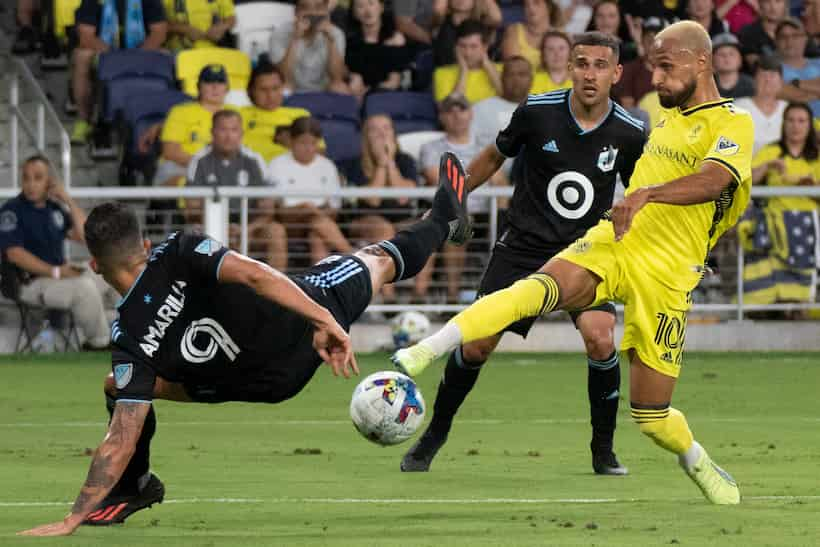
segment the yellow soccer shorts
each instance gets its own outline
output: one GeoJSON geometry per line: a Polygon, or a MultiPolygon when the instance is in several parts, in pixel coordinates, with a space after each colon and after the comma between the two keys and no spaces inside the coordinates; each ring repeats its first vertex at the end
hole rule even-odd
{"type": "Polygon", "coordinates": [[[612,222],[603,220],[555,257],[571,262],[596,274],[602,280],[597,287],[595,300],[590,307],[609,301],[624,303],[624,333],[621,347],[623,351],[634,349],[643,363],[663,374],[677,378],[680,372],[686,328],[686,315],[692,303],[688,292],[671,288],[661,283],[644,267],[637,267],[622,244],[615,241],[612,222]]]}

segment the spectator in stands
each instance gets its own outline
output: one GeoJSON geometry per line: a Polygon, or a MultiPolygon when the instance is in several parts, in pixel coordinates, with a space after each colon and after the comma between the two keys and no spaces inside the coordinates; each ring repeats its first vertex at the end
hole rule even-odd
{"type": "Polygon", "coordinates": [[[295,92],[306,91],[329,91],[348,94],[349,89],[344,80],[347,70],[344,62],[346,43],[344,33],[330,21],[328,0],[297,0],[295,8],[295,20],[287,23],[274,30],[270,40],[270,60],[277,64],[286,81],[286,86],[295,92]]]}
{"type": "MultiPolygon", "coordinates": [[[[290,130],[291,150],[271,160],[269,168],[271,183],[277,190],[291,190],[322,191],[331,196],[342,187],[336,166],[328,159],[319,154],[319,142],[322,136],[320,123],[312,117],[303,117],[294,121],[290,130]]],[[[279,210],[279,220],[287,227],[290,237],[307,238],[312,264],[334,252],[346,254],[352,252],[352,247],[339,229],[334,219],[341,204],[339,197],[305,197],[292,196],[283,198],[283,206],[279,210]]]]}
{"type": "Polygon", "coordinates": [[[571,43],[569,36],[560,30],[551,30],[545,34],[542,50],[543,65],[538,67],[533,78],[531,93],[535,94],[544,93],[560,89],[572,88],[572,82],[569,71],[571,43]]]}
{"type": "Polygon", "coordinates": [[[716,10],[717,17],[726,22],[731,33],[736,34],[744,27],[755,22],[758,18],[758,0],[715,0],[716,10]]]}
{"type": "Polygon", "coordinates": [[[502,59],[506,59],[516,56],[521,56],[527,59],[533,68],[542,66],[545,61],[542,56],[545,34],[551,29],[562,28],[562,11],[553,0],[524,0],[523,4],[525,17],[523,22],[509,25],[505,31],[501,47],[502,59]]]}
{"type": "Polygon", "coordinates": [[[529,91],[533,86],[533,70],[527,59],[521,56],[517,56],[506,60],[503,65],[501,80],[502,86],[502,92],[500,96],[493,96],[478,102],[473,107],[473,119],[471,125],[471,132],[475,138],[480,149],[495,142],[498,133],[508,125],[514,111],[527,97],[529,91]]]}
{"type": "Polygon", "coordinates": [[[687,18],[700,24],[709,34],[713,38],[718,35],[729,31],[727,23],[718,17],[715,11],[714,0],[688,0],[686,11],[687,18]]]}
{"type": "Polygon", "coordinates": [[[756,66],[755,79],[755,94],[751,97],[738,99],[736,103],[739,107],[749,112],[754,122],[754,152],[757,153],[763,146],[776,141],[780,138],[783,121],[783,115],[787,106],[787,102],[778,98],[783,86],[782,71],[782,65],[777,57],[769,56],[760,59],[756,66]]]}
{"type": "Polygon", "coordinates": [[[716,82],[720,96],[731,98],[750,97],[755,93],[754,81],[749,75],[740,72],[742,65],[742,58],[739,40],[732,33],[724,33],[716,36],[712,39],[713,55],[713,64],[716,82]]]}
{"type": "Polygon", "coordinates": [[[434,17],[437,28],[436,35],[433,45],[433,62],[436,67],[457,63],[454,52],[456,41],[457,27],[466,20],[478,21],[488,29],[493,31],[502,25],[502,14],[496,0],[449,0],[447,4],[447,10],[443,18],[434,17]]]}
{"type": "MultiPolygon", "coordinates": [[[[744,301],[755,304],[782,302],[812,302],[815,290],[817,270],[816,241],[818,204],[813,198],[799,196],[769,198],[761,210],[751,210],[737,228],[747,254],[744,271],[744,301]]],[[[780,141],[763,147],[753,158],[753,183],[771,186],[815,186],[820,180],[820,162],[811,109],[804,103],[792,103],[786,108],[780,141]]]]}
{"type": "Polygon", "coordinates": [[[130,0],[126,2],[110,2],[103,3],[96,0],[82,0],[75,17],[78,39],[78,44],[73,53],[71,71],[71,84],[78,117],[72,130],[71,141],[75,144],[86,144],[91,133],[91,119],[93,94],[92,71],[98,55],[112,49],[125,49],[140,48],[148,50],[156,50],[161,48],[166,39],[167,25],[162,0],[130,0]]]}
{"type": "Polygon", "coordinates": [[[598,0],[593,7],[592,16],[587,31],[597,31],[617,37],[621,40],[620,56],[619,59],[622,64],[630,61],[634,59],[638,56],[637,44],[640,40],[630,34],[630,29],[621,13],[621,9],[617,0],[598,0]]]}
{"type": "Polygon", "coordinates": [[[0,207],[0,248],[4,260],[17,267],[21,282],[19,298],[28,304],[70,311],[85,337],[84,349],[100,349],[107,348],[110,338],[110,331],[105,312],[103,298],[105,284],[94,279],[99,277],[86,269],[69,264],[64,254],[66,237],[83,244],[86,214],[73,200],[62,185],[51,176],[49,162],[45,157],[37,155],[29,158],[23,164],[21,193],[0,207]]]}
{"type": "Polygon", "coordinates": [[[780,96],[788,101],[808,102],[813,110],[815,117],[820,116],[820,59],[808,59],[805,54],[808,37],[802,24],[799,20],[792,18],[786,18],[777,25],[775,33],[777,52],[782,62],[784,86],[780,96]]]}
{"type": "MultiPolygon", "coordinates": [[[[360,158],[342,164],[341,169],[347,180],[348,185],[373,188],[413,188],[417,186],[418,173],[414,159],[400,150],[392,120],[388,115],[377,114],[369,117],[364,122],[362,136],[362,153],[360,158]]],[[[358,198],[356,205],[356,216],[350,226],[350,236],[355,241],[371,242],[392,238],[400,226],[414,217],[416,212],[414,202],[408,198],[375,198],[358,198]]],[[[416,297],[423,298],[426,294],[431,280],[432,268],[428,267],[414,278],[416,297]]],[[[382,292],[385,299],[392,300],[395,295],[393,285],[386,285],[382,292]]]]}
{"type": "Polygon", "coordinates": [[[198,79],[198,100],[175,105],[170,111],[164,123],[156,125],[147,131],[141,138],[141,146],[145,148],[147,142],[155,140],[158,133],[161,143],[161,162],[154,179],[154,184],[171,186],[183,183],[187,167],[193,155],[210,142],[213,113],[223,109],[228,87],[227,71],[223,65],[208,65],[201,70],[198,79]]]}
{"type": "Polygon", "coordinates": [[[234,0],[186,0],[182,3],[178,0],[164,0],[165,9],[168,19],[168,38],[166,42],[166,47],[175,52],[190,48],[222,46],[227,47],[232,45],[229,30],[233,28],[236,22],[234,0]]]}
{"type": "Polygon", "coordinates": [[[570,36],[577,34],[583,33],[590,23],[592,16],[592,8],[588,0],[560,0],[559,5],[563,11],[562,18],[564,23],[563,30],[570,36]]]}
{"type": "Polygon", "coordinates": [[[613,93],[622,106],[628,109],[635,108],[640,100],[648,93],[653,92],[651,54],[656,34],[664,27],[662,20],[656,17],[651,17],[642,21],[639,54],[638,58],[624,64],[622,77],[615,86],[613,93]]]}
{"type": "MultiPolygon", "coordinates": [[[[424,178],[427,184],[432,186],[438,184],[440,156],[448,151],[455,154],[465,166],[483,149],[470,130],[473,114],[469,101],[462,95],[450,95],[440,103],[440,120],[446,136],[421,146],[420,164],[424,178]]],[[[447,245],[442,252],[446,275],[448,300],[457,302],[459,298],[461,276],[466,258],[466,247],[447,245]]],[[[468,198],[468,208],[478,224],[486,224],[488,220],[489,204],[487,198],[471,195],[468,198]]],[[[490,180],[490,184],[504,186],[507,182],[500,170],[490,180]]]]}
{"type": "Polygon", "coordinates": [[[748,67],[753,68],[761,56],[772,55],[776,52],[775,31],[777,26],[787,15],[787,0],[759,0],[760,15],[757,21],[743,27],[738,33],[738,37],[741,44],[745,62],[748,67]]]}
{"type": "MultiPolygon", "coordinates": [[[[238,112],[231,110],[220,110],[213,115],[211,143],[194,155],[188,167],[186,184],[196,186],[228,186],[257,187],[267,185],[267,167],[262,157],[257,153],[243,146],[242,118],[238,112]]],[[[284,272],[287,265],[287,245],[286,232],[283,226],[274,220],[275,204],[273,199],[251,200],[251,213],[248,227],[249,247],[251,254],[263,253],[266,261],[275,268],[284,272]]],[[[231,246],[238,249],[241,226],[233,219],[230,225],[231,246]]],[[[194,212],[201,214],[201,204],[190,203],[194,200],[186,200],[186,218],[194,212]]]]}
{"type": "Polygon", "coordinates": [[[383,0],[353,0],[350,5],[350,12],[345,61],[349,71],[349,84],[352,93],[361,99],[369,91],[400,89],[401,84],[401,73],[412,62],[406,50],[404,36],[396,30],[392,14],[386,13],[383,0]]]}
{"type": "Polygon", "coordinates": [[[17,0],[16,14],[17,30],[17,34],[14,42],[12,46],[12,53],[15,55],[23,55],[35,52],[38,45],[38,35],[35,29],[34,20],[34,16],[39,7],[39,0],[17,0]]]}
{"type": "Polygon", "coordinates": [[[446,0],[393,0],[393,12],[397,29],[402,33],[411,44],[428,46],[432,44],[435,17],[443,17],[446,10],[446,0]]]}
{"type": "Polygon", "coordinates": [[[435,101],[441,101],[450,94],[464,95],[471,103],[496,95],[501,92],[501,87],[499,70],[500,66],[491,61],[488,55],[488,38],[486,29],[477,21],[467,20],[458,27],[455,54],[458,64],[439,67],[435,69],[433,77],[435,101]]]}
{"type": "Polygon", "coordinates": [[[268,162],[288,150],[288,129],[296,119],[311,115],[308,111],[302,108],[289,107],[283,106],[284,79],[278,68],[269,63],[261,63],[253,69],[248,85],[248,95],[253,104],[240,109],[244,127],[243,144],[261,155],[268,162]]]}

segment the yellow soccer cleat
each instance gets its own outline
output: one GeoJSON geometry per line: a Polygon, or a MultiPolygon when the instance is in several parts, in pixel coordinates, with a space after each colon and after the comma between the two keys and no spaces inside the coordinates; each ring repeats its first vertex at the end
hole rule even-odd
{"type": "Polygon", "coordinates": [[[421,344],[416,344],[409,347],[398,350],[390,357],[393,364],[398,371],[411,377],[415,377],[420,374],[430,365],[435,361],[436,357],[435,353],[427,347],[421,344]]]}
{"type": "Polygon", "coordinates": [[[701,456],[696,464],[690,469],[686,469],[687,474],[697,485],[708,500],[715,504],[728,505],[739,504],[740,500],[739,488],[731,475],[714,463],[704,449],[701,456]]]}

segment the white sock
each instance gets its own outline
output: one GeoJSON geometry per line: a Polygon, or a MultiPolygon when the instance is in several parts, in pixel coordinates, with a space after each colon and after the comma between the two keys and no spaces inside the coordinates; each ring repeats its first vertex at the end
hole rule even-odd
{"type": "Polygon", "coordinates": [[[691,446],[685,453],[678,455],[679,463],[685,470],[691,470],[699,460],[704,450],[702,446],[697,441],[693,441],[691,446]]]}
{"type": "Polygon", "coordinates": [[[456,349],[461,343],[462,339],[462,335],[457,325],[453,321],[446,323],[444,327],[432,335],[422,340],[420,344],[425,346],[433,351],[437,358],[449,353],[456,349]]]}

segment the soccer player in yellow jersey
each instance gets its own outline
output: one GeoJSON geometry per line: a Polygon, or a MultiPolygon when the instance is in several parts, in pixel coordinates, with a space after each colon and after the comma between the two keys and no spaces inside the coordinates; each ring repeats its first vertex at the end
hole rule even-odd
{"type": "Polygon", "coordinates": [[[653,82],[663,107],[670,110],[653,131],[630,180],[625,199],[613,207],[610,220],[604,220],[542,267],[538,272],[480,300],[451,320],[441,331],[392,356],[397,368],[415,376],[440,356],[465,343],[493,335],[512,322],[558,309],[580,310],[611,299],[625,303],[623,349],[629,353],[632,414],[641,431],[660,446],[678,455],[680,464],[711,503],[739,504],[739,489],[731,476],[714,464],[701,445],[695,441],[683,414],[669,405],[680,369],[690,295],[702,276],[706,256],[720,235],[736,222],[749,202],[754,124],[749,114],[735,108],[730,100],[721,98],[713,80],[710,37],[697,23],[686,21],[673,24],[657,35],[653,56],[653,82]]]}

